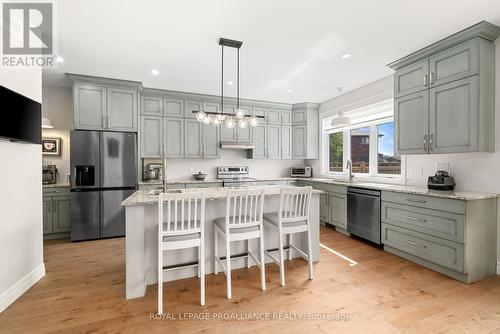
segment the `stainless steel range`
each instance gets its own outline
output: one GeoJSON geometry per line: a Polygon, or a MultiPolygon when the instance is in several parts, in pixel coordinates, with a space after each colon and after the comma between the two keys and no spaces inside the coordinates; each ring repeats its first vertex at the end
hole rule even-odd
{"type": "Polygon", "coordinates": [[[257,179],[249,177],[249,166],[218,166],[217,169],[217,178],[223,180],[223,187],[227,187],[236,188],[258,185],[257,179]]]}

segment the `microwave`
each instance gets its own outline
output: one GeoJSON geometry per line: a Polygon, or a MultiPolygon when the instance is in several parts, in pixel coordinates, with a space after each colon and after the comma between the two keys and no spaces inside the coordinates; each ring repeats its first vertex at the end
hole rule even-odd
{"type": "Polygon", "coordinates": [[[303,177],[308,178],[312,177],[312,167],[307,166],[304,166],[300,167],[291,167],[290,170],[290,176],[293,177],[303,177]]]}

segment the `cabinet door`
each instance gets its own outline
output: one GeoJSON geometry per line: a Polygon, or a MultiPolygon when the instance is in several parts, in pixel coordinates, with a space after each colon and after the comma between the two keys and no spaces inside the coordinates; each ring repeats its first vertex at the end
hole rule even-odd
{"type": "Polygon", "coordinates": [[[51,196],[44,196],[43,199],[43,234],[52,233],[53,229],[53,197],[51,196]]]}
{"type": "Polygon", "coordinates": [[[106,88],[101,86],[75,84],[74,89],[74,125],[76,130],[104,130],[106,121],[106,88]]]}
{"type": "Polygon", "coordinates": [[[183,100],[173,99],[164,99],[163,102],[163,111],[164,116],[184,117],[184,102],[183,100]]]}
{"type": "Polygon", "coordinates": [[[184,158],[184,118],[168,117],[164,117],[164,128],[163,133],[165,156],[167,158],[184,158]]]}
{"type": "Polygon", "coordinates": [[[161,97],[143,96],[141,98],[141,109],[140,113],[144,115],[161,116],[163,115],[162,106],[163,106],[162,99],[161,97]]]}
{"type": "Polygon", "coordinates": [[[347,195],[344,194],[332,193],[329,198],[330,202],[330,223],[334,225],[343,229],[347,229],[347,195]]]}
{"type": "Polygon", "coordinates": [[[185,135],[184,139],[185,143],[185,158],[202,158],[202,124],[195,119],[185,119],[185,135]]]}
{"type": "Polygon", "coordinates": [[[479,39],[473,39],[452,48],[446,50],[430,58],[430,83],[431,87],[440,85],[478,74],[479,66],[479,39]]]}
{"type": "Polygon", "coordinates": [[[123,131],[137,131],[137,91],[127,89],[115,88],[108,88],[107,99],[108,103],[107,112],[107,123],[106,125],[107,129],[123,131]]]}
{"type": "Polygon", "coordinates": [[[244,128],[236,127],[236,138],[237,142],[246,143],[251,143],[253,138],[252,139],[253,130],[252,132],[253,128],[249,125],[248,125],[244,128]]]}
{"type": "Polygon", "coordinates": [[[280,109],[270,108],[268,110],[267,108],[266,119],[267,123],[280,124],[281,122],[281,111],[280,109]]]}
{"type": "Polygon", "coordinates": [[[259,125],[253,129],[254,131],[254,142],[255,147],[253,150],[253,158],[266,158],[266,144],[267,130],[267,126],[265,125],[259,125]]]}
{"type": "Polygon", "coordinates": [[[412,64],[401,69],[396,72],[394,76],[394,93],[395,97],[398,97],[407,95],[422,91],[428,88],[429,82],[429,60],[425,58],[425,60],[412,64]]]}
{"type": "Polygon", "coordinates": [[[253,107],[252,110],[252,115],[261,116],[265,117],[263,118],[259,118],[259,123],[265,123],[267,122],[266,115],[267,109],[262,107],[253,107]]]}
{"type": "Polygon", "coordinates": [[[329,205],[329,198],[330,194],[326,193],[322,193],[324,194],[320,194],[320,221],[322,221],[328,223],[329,223],[329,210],[330,212],[329,205]]]}
{"type": "Polygon", "coordinates": [[[292,157],[294,159],[305,159],[306,155],[307,133],[307,126],[305,125],[301,125],[297,126],[293,126],[292,130],[293,134],[293,141],[292,148],[293,146],[292,157]]]}
{"type": "Polygon", "coordinates": [[[220,146],[219,131],[218,127],[211,125],[202,125],[203,139],[202,143],[203,149],[203,158],[208,159],[216,159],[220,157],[220,146]]]}
{"type": "Polygon", "coordinates": [[[162,144],[162,125],[163,117],[159,116],[141,116],[141,131],[140,135],[141,139],[141,157],[146,158],[160,158],[162,154],[161,146],[162,144]]]}
{"type": "Polygon", "coordinates": [[[395,150],[397,155],[408,154],[424,154],[428,152],[428,119],[429,115],[428,110],[428,90],[395,99],[395,105],[394,109],[395,119],[395,150]]]}
{"type": "Polygon", "coordinates": [[[292,111],[290,110],[282,110],[281,115],[281,124],[284,125],[291,125],[292,123],[292,111]]]}
{"type": "Polygon", "coordinates": [[[430,118],[429,123],[430,127],[429,134],[429,145],[430,153],[453,153],[477,151],[478,147],[478,83],[477,76],[471,77],[436,87],[430,90],[430,107],[429,114],[430,118]]]}
{"type": "Polygon", "coordinates": [[[291,159],[292,155],[292,127],[290,126],[282,126],[281,131],[281,158],[284,159],[291,159]]]}
{"type": "Polygon", "coordinates": [[[55,196],[53,199],[53,231],[51,231],[55,233],[68,232],[70,231],[70,196],[55,196]]]}
{"type": "Polygon", "coordinates": [[[280,159],[281,157],[281,126],[279,125],[268,125],[267,128],[267,139],[266,137],[267,143],[267,157],[270,159],[280,159]]]}
{"type": "Polygon", "coordinates": [[[193,101],[186,101],[185,104],[185,118],[196,118],[196,113],[193,113],[193,111],[197,112],[201,110],[203,110],[202,103],[203,102],[193,101]]]}

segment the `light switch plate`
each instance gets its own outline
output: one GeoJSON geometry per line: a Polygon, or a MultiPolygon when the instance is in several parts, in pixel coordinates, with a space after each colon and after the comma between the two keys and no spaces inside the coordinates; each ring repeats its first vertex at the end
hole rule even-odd
{"type": "Polygon", "coordinates": [[[414,167],[410,168],[410,174],[413,175],[419,176],[423,175],[423,168],[421,167],[414,167]]]}

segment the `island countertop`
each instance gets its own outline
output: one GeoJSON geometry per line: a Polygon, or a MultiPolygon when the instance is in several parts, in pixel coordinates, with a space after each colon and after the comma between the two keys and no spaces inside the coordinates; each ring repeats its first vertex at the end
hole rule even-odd
{"type": "MultiPolygon", "coordinates": [[[[122,206],[149,205],[158,203],[158,194],[154,191],[137,191],[121,202],[122,206]]],[[[213,200],[225,198],[227,197],[227,192],[236,189],[232,188],[210,187],[208,188],[176,189],[167,190],[167,193],[177,194],[184,193],[188,193],[204,191],[206,195],[206,200],[213,200]]],[[[258,189],[264,189],[264,195],[268,196],[273,195],[279,195],[283,187],[292,187],[294,186],[272,185],[268,185],[264,186],[253,186],[242,188],[247,190],[258,189]]],[[[313,194],[322,194],[323,190],[313,190],[313,194]]]]}

